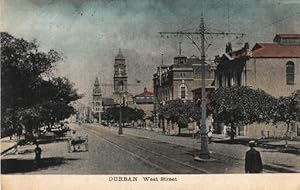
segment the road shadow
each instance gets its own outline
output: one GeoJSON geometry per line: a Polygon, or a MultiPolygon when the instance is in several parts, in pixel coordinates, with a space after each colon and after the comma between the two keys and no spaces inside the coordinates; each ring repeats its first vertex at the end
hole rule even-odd
{"type": "Polygon", "coordinates": [[[264,164],[263,167],[265,169],[280,173],[296,173],[298,172],[288,169],[288,168],[295,168],[292,166],[286,166],[285,164],[283,168],[282,166],[282,164],[276,164],[272,165],[264,164]],[[285,167],[289,167],[287,168],[284,168],[285,167]],[[280,167],[277,167],[278,166],[280,167]]]}
{"type": "Polygon", "coordinates": [[[2,159],[1,162],[1,173],[4,174],[23,173],[35,171],[49,168],[50,167],[59,166],[65,164],[69,161],[79,160],[77,159],[72,159],[61,157],[52,157],[48,158],[42,158],[39,164],[36,163],[35,160],[12,159],[2,159]]]}
{"type": "Polygon", "coordinates": [[[211,141],[215,143],[230,144],[235,144],[248,145],[249,141],[253,139],[248,138],[244,138],[242,139],[233,139],[235,140],[227,139],[214,139],[211,141]]]}
{"type": "Polygon", "coordinates": [[[279,152],[292,154],[299,155],[300,155],[300,149],[298,148],[292,147],[288,147],[286,148],[282,148],[278,150],[279,152]]]}
{"type": "MultiPolygon", "coordinates": [[[[264,139],[260,139],[256,141],[257,143],[257,147],[260,147],[266,149],[274,150],[278,152],[284,153],[288,153],[298,155],[300,155],[300,149],[291,145],[290,144],[287,148],[284,144],[268,144],[271,142],[276,142],[276,140],[269,139],[269,140],[264,139]]],[[[228,144],[239,144],[243,145],[248,146],[248,142],[252,139],[250,138],[244,138],[242,139],[236,139],[232,140],[228,139],[216,139],[211,142],[217,143],[228,144]]]]}
{"type": "Polygon", "coordinates": [[[173,136],[184,137],[193,137],[193,133],[183,133],[179,134],[173,136]]]}

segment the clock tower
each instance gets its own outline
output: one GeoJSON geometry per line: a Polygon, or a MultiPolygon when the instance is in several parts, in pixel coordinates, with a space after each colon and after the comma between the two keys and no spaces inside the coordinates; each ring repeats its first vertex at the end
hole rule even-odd
{"type": "MultiPolygon", "coordinates": [[[[99,82],[98,77],[96,77],[93,90],[93,98],[92,111],[94,114],[92,115],[98,115],[98,118],[97,119],[99,123],[101,123],[101,119],[102,105],[102,95],[100,86],[99,82]]],[[[94,119],[96,119],[95,117],[94,119]]]]}
{"type": "Polygon", "coordinates": [[[125,59],[121,51],[121,49],[120,48],[118,54],[115,58],[114,69],[114,75],[113,80],[114,78],[114,94],[126,93],[127,91],[127,77],[126,68],[125,59]]]}

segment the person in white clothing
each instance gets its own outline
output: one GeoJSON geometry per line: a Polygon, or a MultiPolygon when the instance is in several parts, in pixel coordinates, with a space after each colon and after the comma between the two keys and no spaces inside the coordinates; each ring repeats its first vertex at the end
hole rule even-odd
{"type": "Polygon", "coordinates": [[[208,143],[210,144],[212,140],[212,133],[213,135],[212,130],[209,130],[207,134],[208,136],[208,143]]]}

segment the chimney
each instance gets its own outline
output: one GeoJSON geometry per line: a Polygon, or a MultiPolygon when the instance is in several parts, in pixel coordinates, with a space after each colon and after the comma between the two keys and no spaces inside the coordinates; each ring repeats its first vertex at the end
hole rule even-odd
{"type": "Polygon", "coordinates": [[[231,53],[232,51],[232,46],[230,42],[229,41],[226,45],[225,52],[227,53],[231,53]]]}

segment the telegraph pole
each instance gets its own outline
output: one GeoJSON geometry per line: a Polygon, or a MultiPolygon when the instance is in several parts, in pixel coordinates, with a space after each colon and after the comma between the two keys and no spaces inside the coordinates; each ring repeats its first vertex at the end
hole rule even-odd
{"type": "Polygon", "coordinates": [[[100,103],[99,112],[99,124],[101,127],[102,120],[101,116],[102,108],[102,94],[100,97],[99,105],[100,103]]]}
{"type": "Polygon", "coordinates": [[[202,116],[201,119],[201,146],[200,155],[198,155],[202,158],[207,159],[211,158],[208,150],[208,139],[206,127],[206,95],[205,90],[206,92],[205,85],[206,87],[205,80],[205,49],[204,44],[205,36],[204,31],[205,33],[204,20],[202,16],[200,25],[201,41],[201,60],[200,58],[201,64],[201,88],[201,111],[202,109],[201,116],[202,116]]]}
{"type": "Polygon", "coordinates": [[[122,94],[120,91],[120,102],[119,117],[119,128],[118,133],[119,135],[123,135],[122,122],[122,94]]]}
{"type": "Polygon", "coordinates": [[[180,31],[176,32],[159,32],[159,34],[164,35],[164,34],[177,35],[184,35],[189,39],[192,41],[192,42],[196,47],[200,53],[201,69],[201,111],[201,148],[199,156],[199,158],[204,159],[210,159],[210,154],[208,148],[208,141],[206,125],[206,99],[205,68],[205,36],[206,34],[215,35],[237,35],[242,36],[246,34],[242,33],[222,32],[207,32],[204,24],[204,20],[203,16],[201,16],[199,32],[184,32],[180,31]],[[200,47],[197,44],[191,37],[190,35],[200,35],[201,42],[200,47]]]}

